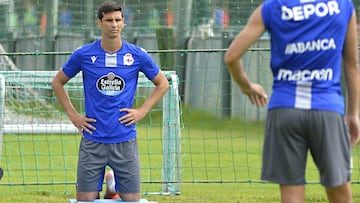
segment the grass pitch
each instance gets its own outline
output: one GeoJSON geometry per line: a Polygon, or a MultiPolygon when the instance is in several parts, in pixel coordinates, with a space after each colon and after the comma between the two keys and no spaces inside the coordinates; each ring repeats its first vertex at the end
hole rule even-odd
{"type": "MultiPolygon", "coordinates": [[[[224,119],[220,120],[203,113],[185,113],[184,114],[181,145],[182,149],[182,164],[181,169],[182,181],[179,195],[144,195],[143,198],[161,203],[178,203],[182,202],[207,203],[211,202],[218,203],[226,202],[241,203],[265,202],[270,203],[280,201],[278,185],[260,182],[261,152],[264,126],[262,122],[247,122],[234,119],[228,120],[224,119]]],[[[3,146],[1,163],[4,170],[4,176],[0,183],[0,202],[33,202],[62,203],[75,196],[75,187],[77,156],[78,147],[80,139],[80,135],[4,135],[3,140],[3,146]]],[[[142,180],[148,183],[142,185],[142,192],[161,192],[161,183],[162,147],[161,126],[151,127],[139,125],[139,148],[141,156],[142,170],[142,180]]],[[[318,183],[318,173],[310,157],[306,176],[310,183],[306,187],[306,202],[327,202],[324,189],[318,183]]],[[[360,187],[359,146],[353,150],[354,165],[353,176],[353,190],[354,202],[360,202],[360,187]]],[[[153,123],[157,118],[152,118],[153,123]]]]}

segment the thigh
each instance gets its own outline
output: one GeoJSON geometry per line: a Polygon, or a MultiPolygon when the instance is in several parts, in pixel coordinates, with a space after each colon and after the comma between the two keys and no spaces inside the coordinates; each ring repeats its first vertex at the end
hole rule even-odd
{"type": "Polygon", "coordinates": [[[77,192],[94,192],[101,191],[104,178],[105,169],[108,159],[107,148],[106,150],[107,145],[99,143],[93,142],[84,138],[83,137],[80,144],[78,164],[77,173],[77,192]]]}
{"type": "Polygon", "coordinates": [[[286,185],[302,185],[306,183],[305,178],[305,173],[308,145],[304,135],[306,134],[306,112],[303,110],[288,108],[277,108],[279,109],[274,109],[268,112],[267,117],[264,143],[263,146],[263,154],[262,179],[264,180],[286,185]]]}
{"type": "Polygon", "coordinates": [[[109,159],[109,165],[113,170],[116,184],[115,187],[118,192],[126,194],[134,194],[140,192],[140,164],[139,160],[138,147],[136,138],[133,139],[126,142],[111,144],[111,151],[109,159]]]}
{"type": "Polygon", "coordinates": [[[311,122],[311,130],[309,134],[310,146],[311,153],[320,173],[320,182],[327,187],[334,187],[339,186],[350,180],[351,170],[351,155],[350,138],[347,126],[346,125],[343,116],[337,113],[328,111],[313,111],[310,122],[311,122]]]}

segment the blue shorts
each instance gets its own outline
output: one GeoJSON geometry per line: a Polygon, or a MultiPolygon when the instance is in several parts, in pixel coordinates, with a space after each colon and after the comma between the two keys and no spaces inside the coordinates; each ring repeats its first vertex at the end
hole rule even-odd
{"type": "Polygon", "coordinates": [[[307,110],[288,108],[277,108],[269,111],[267,115],[265,138],[263,149],[262,179],[284,185],[303,185],[306,183],[305,176],[307,157],[309,150],[320,173],[320,183],[326,187],[334,187],[339,186],[350,180],[351,174],[351,151],[349,131],[342,115],[334,112],[326,111],[307,110]]]}

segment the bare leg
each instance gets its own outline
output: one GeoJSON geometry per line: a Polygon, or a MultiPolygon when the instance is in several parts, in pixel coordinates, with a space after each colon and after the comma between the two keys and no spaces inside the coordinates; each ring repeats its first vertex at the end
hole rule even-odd
{"type": "Polygon", "coordinates": [[[106,173],[106,192],[104,198],[105,199],[118,199],[120,195],[122,201],[126,201],[135,202],[140,201],[140,197],[141,197],[140,193],[120,193],[122,194],[117,193],[115,187],[115,183],[113,171],[111,170],[106,173]]]}
{"type": "Polygon", "coordinates": [[[105,176],[106,180],[106,191],[104,197],[104,199],[119,199],[119,195],[116,191],[115,186],[114,174],[112,170],[111,170],[107,172],[105,176]]]}
{"type": "Polygon", "coordinates": [[[332,188],[326,188],[327,198],[328,196],[329,203],[350,203],[354,202],[352,200],[351,184],[350,182],[346,182],[346,183],[340,186],[332,188]]]}
{"type": "Polygon", "coordinates": [[[284,203],[304,203],[305,189],[304,185],[280,185],[281,197],[281,202],[284,203]]]}
{"type": "Polygon", "coordinates": [[[99,192],[95,191],[97,192],[78,192],[76,193],[76,197],[77,201],[93,201],[98,198],[99,192]]]}
{"type": "Polygon", "coordinates": [[[137,193],[127,194],[122,193],[120,194],[121,200],[126,201],[130,201],[131,203],[131,201],[135,202],[140,201],[140,195],[141,197],[140,193],[137,193]]]}

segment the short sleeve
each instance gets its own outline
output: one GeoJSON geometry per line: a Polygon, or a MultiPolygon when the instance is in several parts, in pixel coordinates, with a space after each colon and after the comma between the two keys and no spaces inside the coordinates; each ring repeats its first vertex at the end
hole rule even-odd
{"type": "Polygon", "coordinates": [[[74,77],[75,75],[81,71],[81,58],[82,58],[80,53],[81,49],[78,49],[73,52],[73,53],[68,59],[64,65],[63,64],[62,69],[66,76],[67,76],[70,78],[74,77]]]}
{"type": "Polygon", "coordinates": [[[141,47],[141,58],[142,56],[141,70],[149,80],[153,80],[157,75],[160,71],[160,70],[159,66],[155,63],[151,56],[143,49],[141,47]]]}

